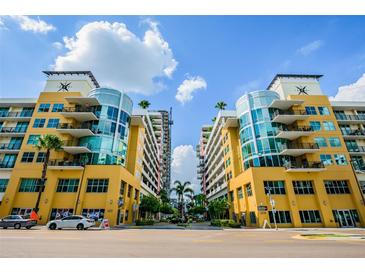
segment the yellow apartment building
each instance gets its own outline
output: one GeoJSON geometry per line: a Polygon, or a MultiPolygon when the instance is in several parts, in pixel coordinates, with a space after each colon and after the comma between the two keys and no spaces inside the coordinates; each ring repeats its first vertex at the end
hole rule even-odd
{"type": "Polygon", "coordinates": [[[41,183],[40,179],[45,153],[35,148],[39,137],[45,134],[58,135],[63,141],[62,151],[52,151],[47,173],[45,187],[41,197],[39,213],[41,225],[57,217],[75,214],[87,216],[96,220],[107,218],[112,226],[120,224],[134,222],[138,216],[138,207],[141,194],[156,193],[155,189],[150,190],[148,185],[141,187],[144,156],[144,144],[146,137],[145,124],[136,122],[140,118],[132,116],[133,101],[124,93],[110,88],[101,88],[90,71],[46,71],[47,79],[45,87],[37,99],[0,99],[0,202],[0,216],[11,214],[27,215],[34,208],[41,183]]]}

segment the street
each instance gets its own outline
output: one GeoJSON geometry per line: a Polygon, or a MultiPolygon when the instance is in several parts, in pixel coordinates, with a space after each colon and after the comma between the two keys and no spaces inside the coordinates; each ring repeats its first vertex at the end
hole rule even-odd
{"type": "Polygon", "coordinates": [[[336,257],[361,258],[365,257],[365,229],[291,229],[275,231],[267,231],[256,229],[248,230],[188,230],[144,229],[100,230],[79,231],[75,230],[50,231],[43,227],[36,227],[30,230],[16,230],[12,229],[0,230],[0,257],[106,257],[125,257],[129,258],[148,257],[152,258],[161,257],[207,258],[211,257],[234,258],[267,257],[273,258],[282,257],[300,257],[315,258],[336,257]],[[340,235],[335,239],[327,239],[321,236],[315,239],[304,239],[301,235],[315,233],[320,235],[327,234],[333,234],[340,235]],[[357,239],[348,238],[343,235],[357,235],[357,239]]]}

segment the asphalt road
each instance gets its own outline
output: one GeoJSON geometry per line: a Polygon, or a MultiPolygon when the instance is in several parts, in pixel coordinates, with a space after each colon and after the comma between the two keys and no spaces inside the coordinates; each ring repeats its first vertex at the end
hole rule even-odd
{"type": "Polygon", "coordinates": [[[318,233],[333,233],[360,234],[365,235],[365,230],[315,230],[311,231],[293,230],[266,231],[260,230],[175,230],[151,229],[147,230],[133,229],[102,231],[98,230],[78,231],[74,230],[50,231],[41,226],[28,230],[0,229],[0,257],[129,257],[145,257],[149,258],[164,257],[204,258],[226,257],[230,258],[269,257],[302,257],[315,258],[336,257],[365,258],[365,239],[352,240],[343,238],[336,240],[311,240],[298,238],[299,234],[318,233]]]}

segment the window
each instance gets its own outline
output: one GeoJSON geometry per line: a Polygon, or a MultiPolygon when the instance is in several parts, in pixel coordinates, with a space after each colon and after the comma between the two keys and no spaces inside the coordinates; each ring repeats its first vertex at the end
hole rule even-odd
{"type": "Polygon", "coordinates": [[[341,147],[341,143],[339,138],[337,137],[329,137],[328,140],[331,147],[341,147]]]}
{"type": "Polygon", "coordinates": [[[73,215],[73,209],[71,208],[52,208],[51,213],[50,220],[52,220],[64,218],[68,217],[73,215]]]}
{"type": "Polygon", "coordinates": [[[321,123],[318,121],[310,121],[310,126],[313,131],[320,131],[321,129],[321,123]]]}
{"type": "Polygon", "coordinates": [[[21,161],[23,163],[31,163],[33,161],[35,153],[33,152],[24,152],[22,156],[21,161]]]}
{"type": "Polygon", "coordinates": [[[107,114],[107,118],[113,120],[113,121],[117,121],[118,113],[118,108],[113,107],[109,106],[108,105],[107,114]]]}
{"type": "Polygon", "coordinates": [[[128,188],[127,197],[131,197],[131,195],[133,188],[131,185],[128,185],[128,188]]]}
{"type": "Polygon", "coordinates": [[[309,106],[305,107],[305,108],[307,115],[317,115],[317,114],[316,110],[314,106],[309,106]]]}
{"type": "Polygon", "coordinates": [[[265,194],[270,194],[279,195],[287,193],[285,191],[284,181],[264,181],[265,194]]]}
{"type": "Polygon", "coordinates": [[[11,215],[18,215],[23,216],[27,218],[29,218],[31,213],[33,209],[34,208],[12,208],[11,215]]]}
{"type": "Polygon", "coordinates": [[[104,218],[104,214],[105,210],[103,209],[88,209],[84,208],[82,211],[82,215],[85,217],[92,219],[94,219],[96,221],[104,218]]]}
{"type": "Polygon", "coordinates": [[[327,194],[350,194],[350,191],[348,186],[348,182],[343,180],[338,180],[332,181],[328,180],[324,182],[327,194]]]}
{"type": "Polygon", "coordinates": [[[288,211],[276,211],[276,212],[274,215],[272,211],[269,211],[269,213],[270,223],[274,223],[274,217],[273,217],[275,214],[275,219],[277,224],[282,224],[291,223],[291,219],[290,212],[288,211]]]}
{"type": "Polygon", "coordinates": [[[252,212],[249,212],[250,220],[251,224],[256,224],[256,215],[254,211],[250,211],[252,212]]]}
{"type": "Polygon", "coordinates": [[[231,162],[230,163],[230,159],[229,157],[226,161],[226,167],[228,167],[229,166],[231,162]]]}
{"type": "Polygon", "coordinates": [[[334,154],[335,161],[337,165],[346,165],[348,164],[346,158],[344,154],[334,154]]]}
{"type": "Polygon", "coordinates": [[[238,187],[240,188],[237,188],[237,193],[238,199],[242,199],[243,198],[243,194],[242,187],[238,187]]]}
{"type": "Polygon", "coordinates": [[[331,121],[324,121],[323,124],[325,130],[328,131],[335,131],[336,129],[336,128],[333,122],[331,121]]]}
{"type": "Polygon", "coordinates": [[[295,194],[301,195],[314,194],[314,190],[312,181],[293,181],[293,186],[295,194]]]}
{"type": "Polygon", "coordinates": [[[234,193],[235,192],[231,191],[229,193],[229,201],[233,202],[234,200],[234,193]]]}
{"type": "Polygon", "coordinates": [[[35,128],[43,128],[45,124],[46,119],[42,118],[43,119],[36,118],[38,119],[35,119],[33,126],[35,128]]]}
{"type": "Polygon", "coordinates": [[[329,109],[326,107],[318,107],[318,112],[319,110],[320,115],[330,115],[329,109]]]}
{"type": "Polygon", "coordinates": [[[317,137],[313,139],[315,140],[315,142],[318,146],[319,147],[327,147],[327,143],[325,138],[321,137],[317,137]]]}
{"type": "Polygon", "coordinates": [[[0,179],[0,192],[5,192],[8,184],[9,179],[0,179]]]}
{"type": "Polygon", "coordinates": [[[86,192],[99,193],[104,193],[108,191],[108,179],[88,179],[88,182],[86,192]]]}
{"type": "Polygon", "coordinates": [[[137,200],[139,195],[139,192],[136,188],[134,195],[134,200],[137,200]]]}
{"type": "Polygon", "coordinates": [[[332,165],[333,163],[332,158],[330,154],[321,154],[320,157],[321,162],[325,165],[332,165]]]}
{"type": "Polygon", "coordinates": [[[250,183],[246,185],[246,190],[247,196],[252,196],[253,195],[252,192],[251,184],[250,183]]]}
{"type": "Polygon", "coordinates": [[[38,144],[38,141],[40,137],[40,135],[29,135],[27,143],[29,145],[34,145],[38,144]]]}
{"type": "Polygon", "coordinates": [[[54,104],[52,110],[52,112],[61,112],[63,110],[64,106],[64,104],[54,104]]]}
{"type": "Polygon", "coordinates": [[[120,191],[120,195],[124,195],[125,190],[125,186],[128,184],[122,180],[121,182],[120,191]]]}
{"type": "Polygon", "coordinates": [[[57,187],[56,192],[77,192],[79,184],[79,179],[59,179],[57,187]]]}
{"type": "Polygon", "coordinates": [[[21,181],[19,189],[19,192],[39,192],[41,186],[43,185],[40,179],[32,178],[22,178],[21,181]]]}
{"type": "Polygon", "coordinates": [[[44,152],[38,152],[37,158],[36,161],[38,163],[44,163],[46,155],[46,153],[44,152]]]}
{"type": "Polygon", "coordinates": [[[47,128],[57,128],[59,123],[59,119],[49,119],[48,121],[47,128]]]}
{"type": "Polygon", "coordinates": [[[230,171],[230,172],[226,174],[226,178],[228,182],[231,178],[232,180],[232,171],[230,171]]]}
{"type": "Polygon", "coordinates": [[[364,193],[365,195],[365,181],[359,181],[360,187],[363,195],[364,193]]]}
{"type": "Polygon", "coordinates": [[[358,213],[356,209],[352,209],[351,208],[350,213],[354,221],[359,223],[360,221],[358,213]]]}
{"type": "Polygon", "coordinates": [[[305,210],[301,211],[300,209],[299,213],[300,217],[302,223],[321,223],[321,219],[320,214],[318,210],[305,210]]]}
{"type": "Polygon", "coordinates": [[[38,109],[38,112],[48,112],[50,108],[50,104],[46,103],[48,104],[43,103],[41,104],[40,105],[38,109]]]}

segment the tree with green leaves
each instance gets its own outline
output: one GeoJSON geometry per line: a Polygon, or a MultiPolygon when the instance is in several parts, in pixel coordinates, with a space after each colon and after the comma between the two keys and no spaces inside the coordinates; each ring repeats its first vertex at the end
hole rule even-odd
{"type": "Polygon", "coordinates": [[[170,201],[169,195],[167,191],[164,189],[163,188],[160,192],[160,198],[162,203],[169,203],[170,201]]]}
{"type": "Polygon", "coordinates": [[[39,206],[41,195],[45,187],[47,170],[48,167],[48,163],[50,159],[50,155],[51,151],[58,151],[62,150],[63,142],[58,136],[49,134],[47,134],[42,136],[38,139],[38,143],[34,146],[39,150],[45,150],[45,156],[44,158],[42,171],[41,178],[41,187],[40,185],[36,204],[34,210],[37,213],[39,209],[39,206]]]}
{"type": "Polygon", "coordinates": [[[182,183],[178,180],[174,182],[174,189],[173,187],[170,191],[175,193],[177,197],[179,208],[179,210],[182,218],[184,215],[184,211],[185,199],[189,194],[193,194],[195,192],[190,188],[191,184],[189,181],[182,183]]]}
{"type": "Polygon", "coordinates": [[[215,108],[217,108],[219,110],[225,110],[225,109],[227,105],[224,101],[220,101],[216,103],[215,108]]]}
{"type": "Polygon", "coordinates": [[[216,117],[214,117],[213,119],[212,117],[212,122],[215,123],[216,119],[216,117]]]}
{"type": "Polygon", "coordinates": [[[141,215],[147,216],[147,218],[149,218],[154,214],[158,213],[160,209],[160,203],[159,199],[151,195],[147,196],[143,196],[140,202],[139,209],[141,213],[141,215]]]}
{"type": "Polygon", "coordinates": [[[150,104],[150,102],[146,100],[141,100],[138,104],[142,109],[146,109],[149,108],[150,104]]]}
{"type": "Polygon", "coordinates": [[[226,215],[227,209],[229,208],[229,204],[227,199],[226,198],[222,198],[220,199],[216,199],[212,201],[209,202],[208,207],[209,214],[211,219],[221,219],[225,217],[226,215]]]}

